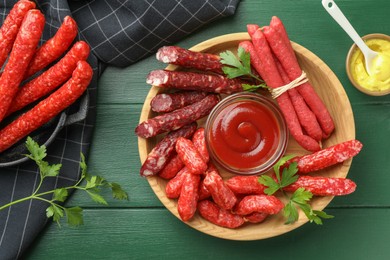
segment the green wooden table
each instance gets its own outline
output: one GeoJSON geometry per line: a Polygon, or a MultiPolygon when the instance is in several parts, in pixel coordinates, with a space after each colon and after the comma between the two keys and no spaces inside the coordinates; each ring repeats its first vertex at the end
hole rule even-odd
{"type": "MultiPolygon", "coordinates": [[[[350,83],[345,72],[345,58],[352,41],[332,19],[323,8],[320,1],[306,0],[299,1],[283,0],[242,0],[235,15],[208,25],[177,44],[187,48],[209,38],[224,34],[245,31],[247,23],[267,24],[273,15],[279,16],[284,22],[292,40],[306,47],[320,57],[338,76],[348,95],[354,112],[357,138],[364,144],[364,149],[353,162],[348,176],[358,184],[356,192],[349,196],[335,198],[327,208],[327,212],[336,216],[320,227],[310,223],[281,236],[264,240],[242,242],[225,240],[209,236],[191,228],[172,215],[159,201],[145,179],[139,176],[140,163],[134,129],[138,122],[142,105],[150,87],[144,81],[149,70],[166,67],[152,56],[124,69],[109,67],[100,79],[98,90],[97,122],[90,156],[88,161],[91,172],[105,176],[108,180],[120,182],[131,196],[128,202],[109,200],[110,206],[97,206],[81,193],[76,192],[66,205],[81,205],[84,209],[85,225],[78,228],[69,228],[64,224],[62,230],[54,224],[48,225],[25,255],[29,259],[119,259],[177,259],[186,257],[192,259],[218,258],[231,259],[255,257],[263,259],[299,259],[386,259],[390,254],[390,225],[388,220],[390,216],[390,167],[389,158],[390,137],[390,95],[383,97],[371,97],[358,92],[350,83]]],[[[390,0],[338,0],[338,4],[361,35],[377,32],[390,34],[389,18],[390,0]]]]}

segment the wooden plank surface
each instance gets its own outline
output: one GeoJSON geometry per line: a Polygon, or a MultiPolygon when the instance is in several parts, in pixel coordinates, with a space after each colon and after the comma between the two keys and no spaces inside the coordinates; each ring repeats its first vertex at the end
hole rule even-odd
{"type": "Polygon", "coordinates": [[[242,242],[215,238],[196,231],[183,224],[164,209],[152,209],[100,210],[92,209],[85,212],[85,219],[89,224],[77,229],[64,228],[60,229],[55,225],[50,226],[35,243],[27,255],[29,259],[107,259],[250,259],[305,259],[386,259],[390,253],[388,242],[390,238],[390,227],[388,223],[389,209],[329,209],[329,213],[338,216],[321,226],[306,224],[300,228],[284,235],[264,240],[242,242]],[[165,221],[170,221],[168,226],[165,221]]]}
{"type": "MultiPolygon", "coordinates": [[[[164,64],[157,62],[153,55],[127,68],[107,68],[99,81],[97,121],[91,152],[88,162],[91,172],[99,174],[112,181],[120,182],[129,193],[130,200],[126,202],[109,200],[110,206],[97,206],[81,193],[75,192],[66,205],[79,205],[85,208],[85,226],[76,229],[65,226],[61,229],[51,223],[24,256],[29,259],[66,259],[70,258],[103,259],[170,259],[187,258],[192,259],[213,258],[235,259],[239,258],[310,259],[386,259],[390,252],[387,242],[390,238],[390,226],[387,221],[390,216],[390,190],[388,186],[390,179],[389,149],[390,145],[390,96],[380,97],[369,97],[356,90],[348,80],[345,71],[345,58],[352,42],[325,11],[319,1],[308,0],[298,1],[272,0],[241,0],[236,14],[206,26],[176,44],[187,48],[207,39],[224,34],[244,31],[247,23],[267,24],[273,15],[279,16],[284,22],[292,40],[309,49],[324,61],[336,74],[346,90],[354,113],[357,139],[363,142],[365,148],[353,161],[349,175],[359,186],[354,194],[333,199],[326,211],[337,217],[320,226],[307,224],[300,228],[282,236],[266,240],[245,242],[223,240],[205,235],[185,225],[165,209],[149,187],[147,181],[139,176],[140,163],[137,148],[137,139],[134,132],[144,100],[149,90],[144,78],[150,70],[165,68],[164,64]]],[[[390,34],[388,13],[390,2],[385,0],[340,0],[336,2],[345,13],[361,35],[377,32],[390,34]]]]}

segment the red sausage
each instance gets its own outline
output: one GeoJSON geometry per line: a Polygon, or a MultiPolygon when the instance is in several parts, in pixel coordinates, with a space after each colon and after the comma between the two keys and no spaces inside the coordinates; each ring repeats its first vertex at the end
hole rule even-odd
{"type": "Polygon", "coordinates": [[[164,167],[158,174],[161,178],[166,179],[171,179],[176,176],[176,175],[184,166],[183,162],[181,160],[177,154],[175,154],[168,162],[164,167]]]}
{"type": "Polygon", "coordinates": [[[196,52],[192,51],[176,46],[164,46],[159,49],[156,54],[156,59],[162,62],[177,65],[182,67],[189,68],[197,69],[203,71],[209,71],[221,74],[223,74],[222,69],[222,65],[220,62],[220,56],[213,54],[196,52]]]}
{"type": "Polygon", "coordinates": [[[216,225],[223,227],[234,229],[239,227],[245,223],[244,219],[241,216],[234,214],[227,210],[219,208],[216,204],[208,200],[203,200],[198,203],[198,210],[200,215],[205,219],[216,225]]]}
{"type": "Polygon", "coordinates": [[[155,136],[161,133],[166,132],[177,129],[181,127],[197,120],[209,114],[214,106],[220,101],[217,95],[210,94],[200,101],[177,110],[151,118],[141,123],[136,127],[135,132],[139,137],[148,138],[155,136]]]}
{"type": "MultiPolygon", "coordinates": [[[[204,178],[201,182],[199,189],[199,200],[202,200],[211,197],[211,195],[210,191],[209,191],[204,183],[204,178]]],[[[213,171],[219,172],[218,171],[214,164],[210,162],[209,161],[208,168],[203,176],[204,177],[206,177],[208,172],[213,171]]]]}
{"type": "Polygon", "coordinates": [[[167,184],[165,189],[166,195],[168,198],[173,199],[179,198],[181,192],[182,186],[186,177],[186,175],[191,174],[188,168],[184,167],[176,174],[176,176],[175,177],[169,180],[167,184]]]}
{"type": "Polygon", "coordinates": [[[201,155],[204,162],[207,163],[209,162],[209,153],[206,144],[205,136],[204,131],[206,130],[202,127],[201,127],[197,129],[192,138],[192,141],[197,150],[200,154],[201,155]]]}
{"type": "Polygon", "coordinates": [[[284,26],[284,25],[280,19],[276,16],[271,17],[270,26],[271,27],[278,32],[279,35],[284,43],[290,43],[290,44],[286,44],[287,47],[289,52],[294,52],[292,45],[291,46],[290,40],[288,36],[287,31],[284,26]]]}
{"type": "Polygon", "coordinates": [[[140,175],[145,177],[154,175],[161,171],[164,167],[175,151],[175,145],[178,138],[182,136],[186,138],[191,137],[196,130],[197,126],[196,121],[179,129],[171,132],[166,135],[152,150],[148,155],[146,159],[141,167],[140,171],[140,175]]]}
{"type": "Polygon", "coordinates": [[[184,92],[170,93],[164,93],[156,95],[151,101],[151,109],[156,112],[170,112],[174,110],[179,109],[199,101],[206,97],[207,93],[198,91],[182,91],[184,92]]]}
{"type": "Polygon", "coordinates": [[[55,35],[43,44],[36,52],[32,60],[26,73],[24,78],[27,78],[32,75],[44,68],[51,63],[60,57],[70,46],[77,35],[77,25],[74,19],[69,16],[66,16],[62,24],[59,28],[55,35]]]}
{"type": "Polygon", "coordinates": [[[87,88],[92,78],[93,74],[92,69],[88,63],[84,61],[79,61],[77,67],[74,71],[71,79],[67,81],[64,85],[48,97],[39,103],[30,110],[15,120],[0,131],[0,153],[18,141],[47,122],[66,108],[77,100],[84,92],[87,88]]]}
{"type": "Polygon", "coordinates": [[[7,58],[9,53],[11,50],[23,20],[28,11],[35,8],[35,2],[21,0],[16,3],[13,7],[10,12],[7,16],[2,25],[0,31],[0,68],[2,67],[7,58]]]}
{"type": "MultiPolygon", "coordinates": [[[[273,51],[285,70],[290,79],[293,80],[299,77],[302,73],[301,69],[294,53],[289,45],[291,45],[289,41],[285,42],[284,38],[288,38],[287,33],[284,31],[285,36],[281,36],[273,27],[268,27],[263,29],[265,35],[273,51]]],[[[334,125],[333,120],[330,115],[327,109],[309,82],[307,82],[297,87],[297,89],[313,112],[316,116],[318,120],[325,135],[329,135],[334,129],[334,125]]]]}
{"type": "Polygon", "coordinates": [[[356,185],[352,180],[343,178],[316,177],[310,176],[300,176],[296,182],[282,189],[289,192],[293,192],[302,187],[306,190],[311,192],[314,196],[336,196],[347,195],[355,191],[356,185]]]}
{"type": "MultiPolygon", "coordinates": [[[[302,97],[300,96],[299,92],[295,89],[291,89],[287,91],[295,112],[298,118],[300,124],[306,131],[308,135],[316,141],[320,141],[323,137],[321,128],[317,121],[317,120],[313,112],[309,108],[302,97]]],[[[284,85],[290,83],[291,81],[278,60],[274,56],[275,63],[277,67],[279,73],[284,85]]],[[[252,37],[256,32],[259,26],[255,24],[248,24],[247,27],[248,32],[252,37]]],[[[291,48],[292,50],[292,45],[289,45],[291,48]]]]}
{"type": "Polygon", "coordinates": [[[226,185],[237,195],[238,194],[252,195],[253,194],[264,194],[264,191],[266,187],[258,181],[259,176],[235,176],[231,178],[230,178],[226,181],[226,185]]]}
{"type": "Polygon", "coordinates": [[[222,178],[216,170],[209,170],[206,175],[206,176],[204,180],[204,184],[207,189],[210,193],[214,201],[220,208],[224,209],[229,210],[233,208],[237,201],[237,199],[233,192],[227,187],[222,178]]]}
{"type": "Polygon", "coordinates": [[[260,28],[259,25],[255,24],[247,24],[247,30],[249,35],[251,36],[260,28]]]}
{"type": "Polygon", "coordinates": [[[199,73],[180,71],[156,70],[151,71],[147,77],[146,83],[155,86],[159,87],[172,88],[186,90],[193,90],[217,93],[221,93],[230,94],[243,91],[241,84],[246,83],[238,79],[228,79],[227,77],[220,75],[203,74],[199,73]]]}
{"type": "Polygon", "coordinates": [[[210,197],[211,196],[210,192],[206,187],[204,184],[204,180],[202,180],[199,187],[199,200],[203,200],[210,197]]]}
{"type": "Polygon", "coordinates": [[[20,88],[13,100],[7,112],[7,116],[8,115],[20,109],[44,96],[48,94],[62,84],[72,76],[72,73],[76,67],[78,61],[87,59],[89,54],[90,49],[87,43],[81,41],[76,43],[62,59],[42,74],[36,78],[26,84],[20,88]]]}
{"type": "MultiPolygon", "coordinates": [[[[166,194],[168,198],[178,198],[180,195],[181,188],[184,180],[183,174],[184,175],[190,172],[188,168],[184,166],[180,169],[172,179],[167,183],[166,188],[166,194]]],[[[202,179],[199,189],[199,200],[204,199],[210,197],[210,193],[204,185],[202,179]]],[[[168,165],[159,173],[162,178],[166,177],[169,173],[163,173],[165,172],[165,168],[168,168],[168,165]]],[[[181,161],[180,162],[180,166],[185,165],[177,154],[176,158],[181,161]]],[[[208,170],[212,169],[216,169],[210,163],[208,170]]],[[[167,172],[170,170],[166,170],[167,172]]],[[[172,168],[174,168],[173,165],[172,168]]]]}
{"type": "Polygon", "coordinates": [[[255,223],[255,224],[263,222],[268,216],[268,214],[260,212],[254,212],[248,215],[244,216],[243,217],[246,222],[255,223]]]}
{"type": "Polygon", "coordinates": [[[200,175],[194,174],[187,174],[185,177],[181,190],[180,196],[178,200],[178,212],[180,216],[183,221],[187,221],[191,219],[195,213],[197,208],[197,204],[199,196],[198,192],[200,180],[200,175]]]}
{"type": "Polygon", "coordinates": [[[202,174],[206,171],[207,167],[207,165],[202,158],[202,157],[194,145],[191,140],[181,137],[180,136],[177,140],[176,145],[175,144],[176,151],[179,157],[189,171],[194,174],[202,174]]]}
{"type": "Polygon", "coordinates": [[[248,195],[250,196],[246,196],[240,201],[235,209],[235,212],[239,215],[248,215],[254,212],[259,212],[268,214],[273,215],[271,214],[276,214],[281,210],[284,208],[284,204],[277,198],[275,196],[261,195],[248,195]]]}
{"type": "MultiPolygon", "coordinates": [[[[290,98],[294,107],[294,109],[298,117],[299,121],[301,125],[308,135],[317,141],[320,141],[323,137],[321,128],[314,113],[310,109],[307,105],[302,97],[296,89],[294,88],[287,91],[290,98]]],[[[288,77],[288,76],[279,62],[276,58],[275,61],[279,72],[285,84],[287,84],[291,82],[288,77]]]]}
{"type": "Polygon", "coordinates": [[[8,61],[0,78],[0,122],[3,119],[16,93],[23,78],[23,76],[34,54],[42,33],[44,27],[45,21],[44,15],[38,10],[34,9],[28,11],[23,21],[17,36],[8,61]]]}
{"type": "Polygon", "coordinates": [[[296,157],[287,162],[283,167],[285,167],[293,162],[297,162],[298,172],[300,174],[304,174],[320,170],[342,162],[355,156],[361,151],[363,145],[360,141],[356,140],[349,140],[321,150],[312,154],[296,157]]]}

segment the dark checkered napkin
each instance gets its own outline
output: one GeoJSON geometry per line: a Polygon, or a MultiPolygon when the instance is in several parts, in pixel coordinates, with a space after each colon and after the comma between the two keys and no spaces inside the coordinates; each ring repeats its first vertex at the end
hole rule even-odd
{"type": "MultiPolygon", "coordinates": [[[[64,127],[55,138],[48,148],[48,159],[50,163],[62,163],[61,175],[44,183],[42,190],[48,190],[74,183],[79,177],[80,151],[87,156],[95,120],[97,80],[102,71],[102,64],[117,66],[127,66],[153,53],[160,47],[164,45],[170,45],[201,27],[217,19],[234,14],[237,5],[239,0],[90,0],[69,1],[58,0],[41,0],[36,2],[39,8],[46,16],[46,24],[42,42],[53,36],[66,15],[73,15],[79,26],[79,38],[88,42],[92,49],[92,53],[88,60],[94,70],[94,77],[86,93],[82,100],[88,99],[88,112],[85,119],[64,127]]],[[[47,222],[45,211],[48,205],[38,201],[28,201],[0,211],[0,259],[17,259],[21,256],[47,222]]],[[[0,206],[22,197],[29,196],[38,184],[39,174],[35,165],[31,161],[17,166],[0,168],[0,206]]],[[[0,5],[0,24],[3,21],[16,0],[1,0],[0,5]]],[[[87,102],[77,102],[65,113],[72,114],[83,108],[87,102]]]]}
{"type": "Polygon", "coordinates": [[[71,7],[73,15],[78,22],[81,28],[80,34],[86,38],[91,46],[93,46],[93,51],[101,61],[118,66],[126,66],[139,60],[155,52],[158,47],[171,44],[175,42],[204,25],[222,17],[232,15],[235,11],[238,0],[210,0],[206,1],[182,0],[163,0],[111,1],[102,0],[98,1],[91,1],[86,6],[84,1],[72,2],[71,7]]]}

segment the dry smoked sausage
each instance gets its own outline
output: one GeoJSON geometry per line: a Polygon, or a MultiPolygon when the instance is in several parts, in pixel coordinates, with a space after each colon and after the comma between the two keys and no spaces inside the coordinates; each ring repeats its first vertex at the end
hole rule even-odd
{"type": "Polygon", "coordinates": [[[237,228],[241,226],[245,223],[244,218],[238,215],[234,214],[227,210],[219,208],[214,202],[208,200],[198,201],[198,210],[200,215],[205,219],[216,225],[223,227],[230,228],[232,229],[237,228]]]}
{"type": "Polygon", "coordinates": [[[243,91],[242,85],[240,84],[245,83],[239,79],[229,79],[222,75],[215,75],[198,73],[181,71],[155,70],[149,73],[147,77],[146,83],[155,86],[159,87],[172,88],[186,90],[193,90],[209,92],[215,93],[219,93],[230,94],[243,91]]]}
{"type": "Polygon", "coordinates": [[[248,195],[255,194],[264,194],[264,190],[267,188],[263,184],[259,183],[258,178],[260,177],[256,176],[235,176],[231,178],[230,178],[226,181],[226,185],[237,195],[238,194],[244,194],[248,195]]]}
{"type": "Polygon", "coordinates": [[[216,170],[208,170],[208,171],[204,180],[203,183],[207,189],[210,193],[214,201],[220,208],[224,209],[229,210],[233,208],[237,201],[237,199],[233,192],[227,187],[222,178],[216,170]]]}
{"type": "Polygon", "coordinates": [[[205,163],[208,163],[209,161],[209,153],[207,148],[204,131],[205,132],[204,126],[197,129],[192,138],[192,141],[197,150],[200,154],[205,163]]]}
{"type": "Polygon", "coordinates": [[[192,51],[176,46],[164,46],[159,49],[156,54],[156,59],[162,62],[177,65],[182,67],[189,68],[197,69],[203,71],[211,71],[216,73],[223,74],[222,68],[222,64],[220,62],[220,56],[213,54],[196,52],[192,51]]]}
{"type": "Polygon", "coordinates": [[[87,62],[83,61],[79,61],[76,68],[73,73],[71,79],[67,81],[64,85],[48,97],[40,102],[30,110],[12,122],[0,131],[0,152],[1,152],[8,148],[19,140],[27,135],[47,122],[66,108],[77,100],[84,92],[88,86],[93,76],[93,70],[87,62]]]}
{"type": "Polygon", "coordinates": [[[18,33],[9,58],[0,79],[0,122],[3,119],[17,91],[29,64],[34,54],[44,28],[45,20],[44,15],[38,10],[34,9],[28,11],[23,21],[18,33]]]}
{"type": "Polygon", "coordinates": [[[176,154],[171,158],[170,158],[168,162],[164,167],[158,174],[161,178],[166,179],[171,179],[175,177],[176,175],[184,166],[183,162],[181,160],[177,154],[176,154]]]}
{"type": "Polygon", "coordinates": [[[164,93],[158,94],[152,99],[150,104],[153,111],[158,112],[170,112],[177,109],[181,108],[199,101],[203,99],[207,94],[206,92],[194,91],[182,91],[184,92],[168,93],[164,93]]]}
{"type": "Polygon", "coordinates": [[[304,175],[306,176],[300,176],[296,182],[282,189],[289,192],[293,192],[299,188],[303,188],[308,191],[310,191],[313,195],[318,196],[336,196],[347,195],[355,191],[356,185],[352,180],[343,178],[318,177],[310,176],[304,175]]]}
{"type": "Polygon", "coordinates": [[[240,201],[235,209],[236,213],[242,216],[244,215],[248,215],[254,212],[259,212],[269,214],[276,214],[281,210],[283,209],[284,205],[278,198],[274,196],[264,195],[250,195],[246,196],[240,201]]]}
{"type": "Polygon", "coordinates": [[[74,44],[74,45],[64,57],[57,63],[51,67],[41,75],[29,82],[20,88],[13,100],[7,112],[7,116],[8,115],[20,109],[44,96],[48,94],[62,84],[72,76],[72,73],[76,67],[78,61],[82,60],[86,60],[89,54],[90,49],[87,43],[81,41],[74,44]]]}
{"type": "Polygon", "coordinates": [[[294,158],[288,161],[283,167],[287,166],[293,162],[297,162],[298,172],[300,174],[304,174],[320,170],[342,162],[353,157],[359,153],[364,145],[359,141],[354,139],[352,140],[346,141],[324,149],[314,153],[294,158]]]}
{"type": "Polygon", "coordinates": [[[220,101],[217,95],[210,94],[200,101],[177,110],[151,118],[141,123],[136,127],[135,132],[139,137],[148,138],[155,136],[161,133],[166,132],[177,129],[181,127],[197,120],[209,114],[214,106],[220,101]]]}
{"type": "Polygon", "coordinates": [[[169,159],[174,154],[175,150],[175,145],[177,140],[180,136],[187,138],[191,137],[196,130],[197,126],[196,121],[179,129],[171,132],[166,135],[152,150],[148,155],[146,159],[141,167],[140,171],[140,175],[145,177],[154,175],[161,171],[167,163],[169,159]]]}
{"type": "Polygon", "coordinates": [[[181,137],[180,136],[177,140],[175,148],[178,155],[181,160],[191,173],[196,174],[202,174],[206,171],[207,167],[207,165],[204,161],[201,155],[194,145],[191,140],[181,137]]]}
{"type": "Polygon", "coordinates": [[[197,204],[199,196],[198,191],[200,180],[200,175],[190,173],[186,175],[182,186],[180,196],[178,200],[178,212],[180,216],[183,221],[187,221],[191,219],[195,213],[197,208],[197,204]]]}
{"type": "Polygon", "coordinates": [[[32,9],[36,6],[34,2],[22,0],[16,3],[13,7],[10,12],[7,16],[2,25],[0,31],[0,68],[2,67],[7,58],[9,53],[11,50],[16,37],[23,20],[28,11],[32,9]]]}
{"type": "Polygon", "coordinates": [[[63,21],[61,25],[54,36],[45,42],[36,52],[24,77],[27,78],[32,75],[44,68],[51,63],[63,55],[70,46],[75,38],[77,34],[77,24],[74,19],[69,16],[66,16],[63,21]]]}

